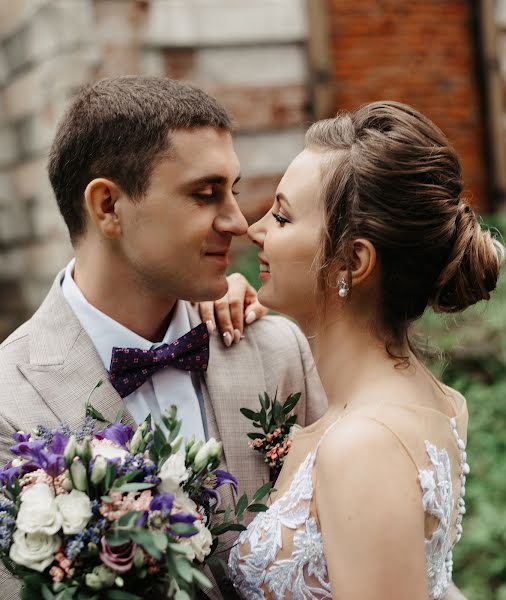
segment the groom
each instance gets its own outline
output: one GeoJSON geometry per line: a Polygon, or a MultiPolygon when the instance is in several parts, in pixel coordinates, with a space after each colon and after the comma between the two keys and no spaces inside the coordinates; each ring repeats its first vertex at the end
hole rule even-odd
{"type": "MultiPolygon", "coordinates": [[[[228,290],[225,275],[231,239],[246,232],[247,225],[234,197],[240,168],[232,143],[232,124],[223,107],[202,91],[179,82],[155,78],[125,77],[103,80],[78,93],[60,124],[49,157],[49,175],[60,210],[68,228],[76,257],[56,278],[48,295],[34,316],[0,345],[0,463],[5,465],[15,430],[29,431],[41,423],[54,428],[62,421],[77,429],[82,423],[86,398],[99,379],[106,382],[93,393],[92,404],[111,421],[122,407],[127,421],[139,424],[149,412],[158,416],[168,405],[175,404],[184,420],[185,434],[220,438],[224,445],[224,466],[239,479],[241,490],[251,495],[268,476],[266,465],[247,446],[248,421],[239,413],[240,407],[257,408],[257,394],[264,391],[282,398],[293,392],[303,392],[297,411],[302,427],[318,418],[325,411],[325,400],[306,340],[295,325],[281,317],[267,317],[250,326],[244,340],[226,350],[215,334],[210,337],[208,371],[185,372],[172,367],[156,372],[133,391],[109,374],[113,346],[148,349],[176,341],[202,322],[189,302],[218,299],[228,290]]],[[[0,572],[1,599],[18,599],[19,586],[4,570],[0,572]]],[[[208,596],[220,598],[218,590],[212,589],[208,596]]],[[[446,599],[455,600],[461,595],[452,592],[446,599]]]]}
{"type": "MultiPolygon", "coordinates": [[[[241,491],[251,495],[268,477],[267,466],[247,445],[248,422],[240,413],[240,407],[257,408],[258,394],[264,391],[282,398],[293,392],[303,392],[298,408],[299,424],[305,425],[323,414],[325,403],[306,340],[289,320],[270,316],[249,327],[245,340],[227,350],[215,334],[210,336],[208,371],[159,370],[135,389],[125,389],[116,379],[108,379],[113,346],[148,349],[177,340],[202,322],[190,302],[219,299],[228,290],[225,275],[232,238],[246,233],[247,225],[235,199],[240,166],[232,145],[232,122],[223,108],[203,91],[173,80],[141,77],[123,77],[101,81],[78,93],[61,122],[50,152],[48,167],[51,183],[75,251],[75,258],[56,278],[48,295],[35,315],[0,345],[0,464],[6,464],[13,433],[43,424],[54,427],[63,422],[77,428],[83,421],[85,399],[100,378],[106,382],[93,393],[92,404],[111,421],[122,407],[128,422],[140,424],[150,411],[156,418],[169,406],[176,403],[186,436],[194,433],[198,438],[217,437],[224,443],[224,467],[238,478],[241,491]]],[[[18,598],[18,584],[4,572],[0,574],[2,600],[18,598]]],[[[214,589],[209,595],[220,597],[214,589]]]]}

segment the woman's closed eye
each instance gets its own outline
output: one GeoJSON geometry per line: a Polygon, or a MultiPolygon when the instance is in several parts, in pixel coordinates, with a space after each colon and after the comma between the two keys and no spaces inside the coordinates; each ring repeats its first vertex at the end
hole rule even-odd
{"type": "Polygon", "coordinates": [[[281,225],[279,226],[283,226],[287,223],[290,223],[290,221],[282,215],[280,214],[282,213],[272,213],[272,215],[276,221],[281,225]]]}

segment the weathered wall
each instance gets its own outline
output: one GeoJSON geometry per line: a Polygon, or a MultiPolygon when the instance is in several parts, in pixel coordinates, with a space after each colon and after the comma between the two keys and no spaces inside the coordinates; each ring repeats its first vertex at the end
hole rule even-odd
{"type": "Polygon", "coordinates": [[[46,154],[58,119],[71,93],[82,84],[105,76],[125,74],[148,74],[188,79],[213,94],[232,112],[240,128],[236,144],[243,172],[240,200],[247,216],[252,220],[270,203],[281,174],[301,146],[306,121],[307,88],[306,41],[308,27],[304,0],[95,0],[18,0],[0,3],[0,340],[39,305],[55,274],[70,259],[71,250],[64,225],[58,213],[45,172],[46,154]]]}

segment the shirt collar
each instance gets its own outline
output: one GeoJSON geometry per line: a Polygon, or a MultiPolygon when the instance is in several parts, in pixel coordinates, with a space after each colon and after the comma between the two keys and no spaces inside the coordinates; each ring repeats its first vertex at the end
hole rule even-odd
{"type": "Polygon", "coordinates": [[[158,343],[153,343],[125,327],[89,303],[73,279],[73,271],[75,263],[75,257],[66,267],[61,285],[63,295],[93,343],[106,369],[109,370],[113,347],[124,347],[148,349],[171,343],[189,331],[191,327],[188,313],[184,301],[178,300],[174,308],[170,323],[162,341],[158,343]]]}

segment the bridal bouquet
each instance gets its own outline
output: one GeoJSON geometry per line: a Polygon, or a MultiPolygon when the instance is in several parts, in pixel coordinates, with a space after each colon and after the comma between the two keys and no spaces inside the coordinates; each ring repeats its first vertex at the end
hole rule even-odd
{"type": "MultiPolygon", "coordinates": [[[[211,519],[219,507],[218,488],[227,482],[237,489],[237,481],[232,475],[218,468],[222,447],[216,440],[183,443],[175,407],[153,427],[149,418],[135,431],[119,422],[110,423],[95,433],[97,420],[106,420],[89,404],[84,426],[80,431],[71,431],[65,425],[54,431],[42,426],[30,433],[19,432],[14,435],[13,460],[0,470],[0,557],[8,570],[23,583],[22,594],[23,599],[132,600],[143,598],[171,597],[181,600],[189,599],[197,587],[211,585],[198,567],[217,545],[216,535],[211,534],[211,519]]],[[[215,528],[221,533],[235,526],[224,523],[215,528]]]]}

